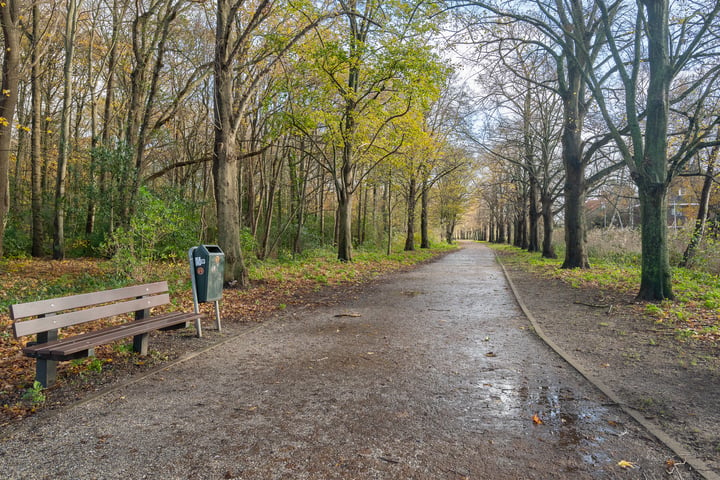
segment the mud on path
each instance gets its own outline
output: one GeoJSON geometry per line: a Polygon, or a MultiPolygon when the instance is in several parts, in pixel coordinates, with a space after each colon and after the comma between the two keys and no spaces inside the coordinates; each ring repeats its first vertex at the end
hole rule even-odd
{"type": "MultiPolygon", "coordinates": [[[[0,440],[0,475],[9,479],[128,479],[151,478],[176,479],[548,479],[668,478],[663,463],[673,456],[536,337],[520,310],[491,251],[479,245],[466,245],[464,249],[410,272],[390,276],[362,290],[346,302],[311,308],[290,307],[276,318],[247,331],[209,351],[79,405],[29,418],[0,440]],[[622,469],[617,462],[630,461],[636,468],[622,469]]],[[[683,469],[677,478],[700,478],[683,469]]]]}

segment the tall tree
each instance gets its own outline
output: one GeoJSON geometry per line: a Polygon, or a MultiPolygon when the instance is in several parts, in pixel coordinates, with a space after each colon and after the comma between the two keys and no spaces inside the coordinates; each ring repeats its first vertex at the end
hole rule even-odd
{"type": "Polygon", "coordinates": [[[214,89],[214,128],[213,173],[218,224],[218,242],[226,256],[225,281],[245,286],[248,282],[240,241],[240,220],[239,163],[242,157],[251,158],[254,152],[242,152],[237,137],[243,136],[244,120],[254,93],[285,53],[301,38],[324,18],[310,11],[298,11],[290,4],[282,4],[275,0],[217,0],[215,46],[213,67],[214,89]]]}
{"type": "Polygon", "coordinates": [[[19,0],[4,0],[0,5],[0,21],[2,25],[3,40],[2,73],[0,100],[0,257],[3,252],[3,243],[10,201],[9,182],[9,169],[13,121],[18,98],[19,66],[20,59],[19,0]]]}
{"type": "Polygon", "coordinates": [[[34,2],[32,8],[31,47],[31,95],[32,99],[31,114],[32,118],[31,139],[31,194],[32,238],[31,255],[37,257],[43,256],[43,221],[42,208],[43,202],[42,179],[42,124],[41,63],[42,55],[40,38],[41,34],[40,27],[40,9],[38,3],[34,2]]]}
{"type": "Polygon", "coordinates": [[[698,150],[715,144],[707,139],[713,132],[712,125],[718,121],[717,115],[708,122],[698,107],[685,120],[686,126],[677,137],[678,149],[669,153],[671,105],[694,94],[700,103],[718,86],[720,66],[717,62],[720,40],[716,27],[720,2],[714,1],[675,5],[671,22],[670,0],[637,0],[634,6],[623,4],[616,13],[602,0],[596,0],[602,12],[602,23],[611,50],[618,81],[625,99],[623,116],[615,115],[606,96],[617,94],[603,89],[601,72],[591,72],[593,91],[610,130],[630,170],[640,197],[642,246],[641,282],[638,297],[642,300],[673,299],[667,237],[667,193],[670,182],[698,150]],[[677,88],[671,89],[672,83],[682,75],[689,77],[677,88]],[[625,121],[629,135],[622,135],[625,121]]]}
{"type": "Polygon", "coordinates": [[[63,72],[63,89],[60,128],[60,136],[58,148],[58,164],[56,180],[53,253],[53,259],[63,259],[65,255],[65,220],[66,198],[66,181],[67,167],[70,151],[70,123],[71,105],[73,94],[73,67],[75,40],[77,28],[78,6],[77,0],[67,0],[66,9],[64,44],[65,58],[63,72]]]}

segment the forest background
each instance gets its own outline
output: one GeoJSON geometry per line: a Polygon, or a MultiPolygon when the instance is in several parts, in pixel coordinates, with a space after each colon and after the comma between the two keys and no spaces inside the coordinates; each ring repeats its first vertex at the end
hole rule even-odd
{"type": "Polygon", "coordinates": [[[354,247],[378,248],[390,253],[396,240],[406,250],[458,236],[512,243],[547,257],[564,256],[563,268],[588,268],[587,230],[594,227],[632,229],[639,234],[641,274],[638,297],[647,300],[673,299],[672,267],[681,263],[712,270],[718,206],[716,161],[718,152],[719,1],[606,2],[602,0],[423,2],[390,0],[319,2],[271,0],[38,1],[30,4],[12,0],[0,3],[4,47],[0,124],[0,244],[4,258],[88,256],[111,258],[119,273],[128,275],[146,261],[182,258],[193,243],[218,243],[226,254],[226,282],[247,286],[247,262],[286,257],[332,244],[340,261],[352,261],[354,247]],[[669,233],[687,225],[684,251],[673,253],[669,233]],[[555,226],[562,227],[562,241],[553,234],[555,226]]]}

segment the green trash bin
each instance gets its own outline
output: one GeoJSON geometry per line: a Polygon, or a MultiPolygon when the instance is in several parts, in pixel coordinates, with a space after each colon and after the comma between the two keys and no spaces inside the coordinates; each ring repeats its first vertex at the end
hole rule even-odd
{"type": "Polygon", "coordinates": [[[197,296],[197,301],[200,303],[218,301],[222,299],[225,260],[223,251],[216,245],[201,245],[194,248],[192,254],[194,270],[193,271],[197,296]]]}

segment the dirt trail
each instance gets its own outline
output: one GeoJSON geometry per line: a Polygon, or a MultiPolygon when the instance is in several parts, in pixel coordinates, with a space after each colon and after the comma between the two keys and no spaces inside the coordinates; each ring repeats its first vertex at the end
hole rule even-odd
{"type": "MultiPolygon", "coordinates": [[[[389,276],[341,305],[288,309],[275,318],[203,354],[80,405],[30,418],[0,440],[0,477],[10,479],[282,479],[561,479],[668,478],[663,463],[673,456],[538,339],[517,306],[501,270],[488,248],[469,244],[464,249],[408,273],[389,276]],[[619,461],[631,462],[635,468],[621,469],[619,461]]],[[[699,478],[684,470],[681,479],[699,478]]]]}

